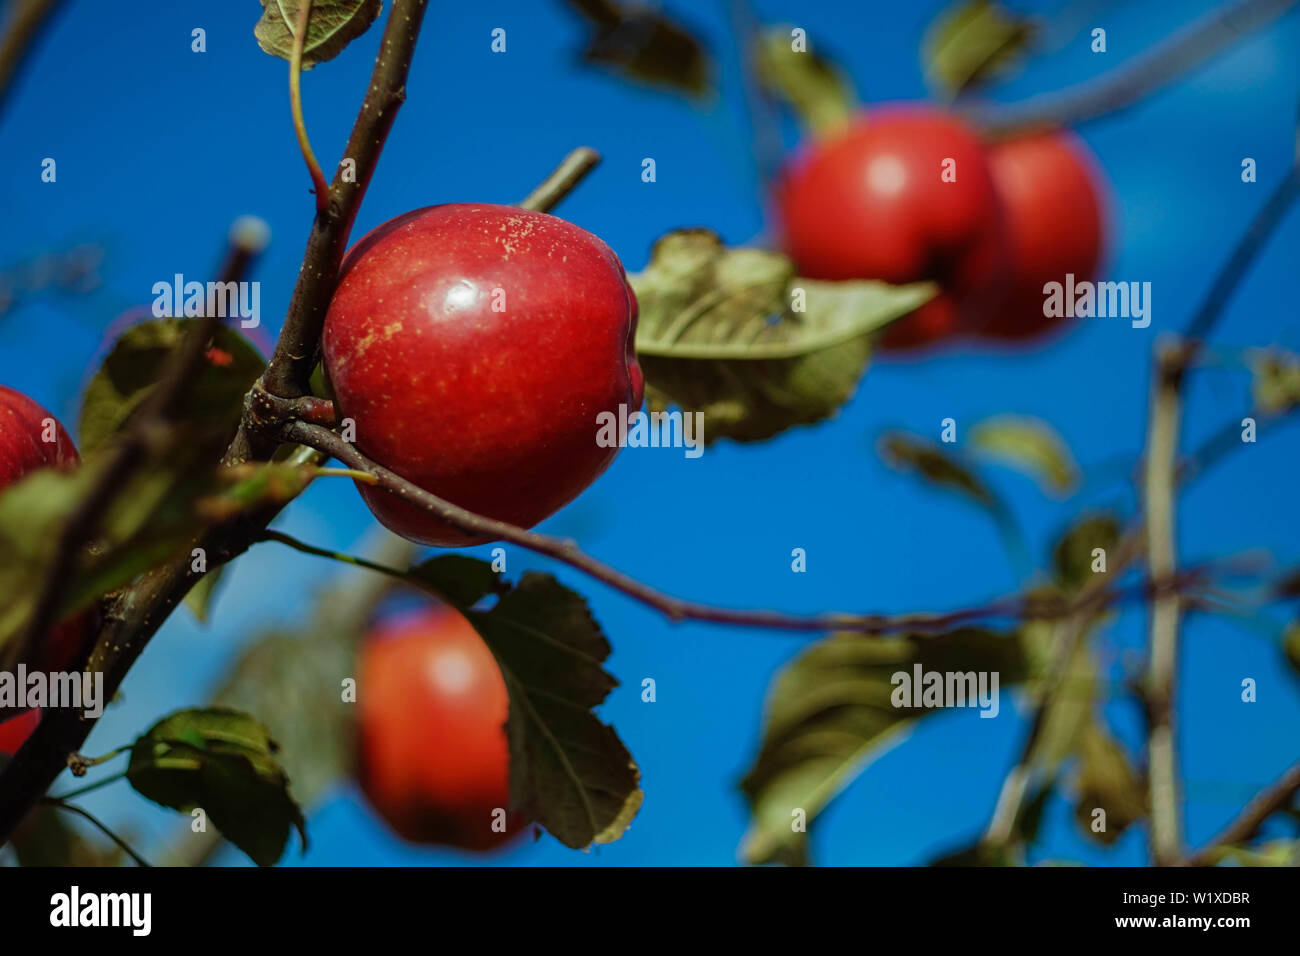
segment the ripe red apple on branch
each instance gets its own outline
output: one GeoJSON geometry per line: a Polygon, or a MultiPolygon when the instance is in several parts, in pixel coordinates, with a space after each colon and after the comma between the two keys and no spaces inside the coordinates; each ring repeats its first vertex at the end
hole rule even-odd
{"type": "MultiPolygon", "coordinates": [[[[348,254],[326,318],[322,343],[325,365],[340,416],[355,423],[355,443],[367,456],[432,493],[480,514],[529,528],[575,498],[609,465],[618,450],[596,444],[597,414],[641,406],[643,381],[633,348],[638,305],[616,254],[597,237],[557,217],[512,207],[480,204],[451,204],[417,210],[391,220],[366,235],[348,254]]],[[[427,544],[458,546],[481,542],[381,489],[359,484],[360,492],[380,522],[404,537],[427,544]]]]}
{"type": "Polygon", "coordinates": [[[398,834],[413,842],[442,844],[483,851],[506,842],[525,828],[517,817],[506,818],[504,831],[499,828],[500,813],[509,807],[509,755],[505,727],[509,706],[506,685],[493,655],[465,616],[441,605],[410,612],[379,625],[364,639],[358,671],[358,778],[371,805],[398,834]]]}
{"type": "Polygon", "coordinates": [[[1012,341],[1036,338],[1058,328],[1064,319],[1044,315],[1045,283],[1064,283],[1070,273],[1080,282],[1094,279],[1100,264],[1105,231],[1104,176],[1082,142],[1069,131],[1055,131],[994,143],[988,147],[989,165],[1007,221],[1011,275],[1004,302],[992,311],[977,333],[982,338],[1012,341]]]}
{"type": "Polygon", "coordinates": [[[886,349],[908,349],[927,345],[979,326],[1002,292],[1007,244],[1000,205],[983,146],[959,118],[925,105],[897,104],[876,107],[841,131],[806,147],[784,169],[774,190],[785,250],[805,277],[830,280],[874,279],[896,284],[933,280],[939,284],[940,294],[918,310],[886,328],[879,344],[886,349]]]}
{"type": "MultiPolygon", "coordinates": [[[[79,457],[73,441],[61,424],[45,409],[30,398],[11,388],[0,386],[0,490],[38,469],[48,467],[67,469],[77,467],[79,457]]],[[[29,668],[47,672],[67,671],[78,662],[96,628],[98,611],[89,609],[52,627],[38,647],[29,648],[29,659],[24,662],[29,668]]]]}

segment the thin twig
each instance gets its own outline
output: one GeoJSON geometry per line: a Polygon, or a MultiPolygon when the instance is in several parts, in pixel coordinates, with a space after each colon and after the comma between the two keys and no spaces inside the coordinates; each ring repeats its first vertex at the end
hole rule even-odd
{"type": "MultiPolygon", "coordinates": [[[[276,348],[278,382],[297,383],[303,365],[309,372],[318,346],[322,313],[333,290],[341,250],[404,93],[405,79],[428,0],[394,0],[360,116],[349,140],[348,155],[356,160],[356,182],[342,183],[340,174],[331,190],[331,206],[326,216],[318,216],[308,243],[290,315],[276,348]]],[[[106,610],[105,619],[87,667],[105,674],[105,692],[111,696],[154,634],[203,574],[193,570],[188,551],[148,572],[116,596],[106,610]]],[[[0,773],[0,844],[8,837],[67,764],[68,756],[82,745],[95,722],[79,710],[60,709],[49,712],[24,745],[0,773]]],[[[197,542],[208,556],[208,566],[213,569],[243,553],[284,505],[275,503],[212,529],[197,542]]],[[[226,454],[227,461],[243,461],[250,455],[243,428],[226,454]]]]}
{"type": "MultiPolygon", "coordinates": [[[[283,328],[263,382],[269,392],[289,398],[307,394],[309,377],[315,365],[324,317],[337,282],[338,272],[355,218],[401,104],[405,101],[405,89],[411,61],[428,0],[394,0],[364,100],[344,151],[344,158],[353,161],[355,175],[346,177],[342,162],[329,188],[329,205],[315,219],[283,328]]],[[[233,462],[249,456],[249,448],[240,447],[227,459],[233,462]]]]}
{"type": "Polygon", "coordinates": [[[600,154],[591,148],[583,146],[575,149],[523,200],[518,204],[521,208],[541,212],[549,212],[562,201],[601,160],[600,154]]]}
{"type": "MultiPolygon", "coordinates": [[[[1056,632],[1052,655],[1046,671],[1047,686],[1035,702],[1029,729],[1017,763],[1005,777],[995,809],[981,842],[989,848],[1007,848],[1015,841],[1025,801],[1034,776],[1039,742],[1053,706],[1062,696],[1067,683],[1069,665],[1096,614],[1078,611],[1062,619],[1056,632]]],[[[1142,528],[1129,529],[1119,540],[1106,575],[1093,578],[1082,588],[1079,602],[1093,602],[1106,591],[1108,578],[1121,576],[1141,553],[1142,528]]]]}
{"type": "MultiPolygon", "coordinates": [[[[1131,591],[1089,591],[1073,602],[1044,596],[1016,594],[983,606],[942,613],[882,614],[828,613],[804,616],[772,611],[723,608],[690,601],[665,594],[581,551],[573,541],[554,538],[468,511],[430,493],[371,460],[337,434],[319,426],[290,421],[280,426],[281,440],[316,448],[352,468],[375,475],[377,486],[434,515],[462,532],[512,543],[557,560],[654,609],[675,622],[687,620],[746,627],[804,632],[846,631],[867,634],[940,631],[989,619],[1053,619],[1077,613],[1097,612],[1130,596],[1144,596],[1169,589],[1182,590],[1199,582],[1202,572],[1193,568],[1174,579],[1145,581],[1131,591]]],[[[311,548],[311,553],[333,556],[333,552],[311,548]]]]}
{"type": "Polygon", "coordinates": [[[51,806],[77,814],[90,822],[129,856],[139,866],[149,868],[150,864],[136,852],[119,836],[92,814],[78,806],[64,802],[56,798],[51,798],[44,802],[51,806]]]}
{"type": "Polygon", "coordinates": [[[303,115],[301,91],[301,66],[304,45],[308,31],[312,0],[301,0],[297,15],[289,68],[289,84],[291,111],[295,131],[302,154],[313,183],[317,215],[325,213],[329,205],[329,187],[310,144],[303,115]]]}
{"type": "MultiPolygon", "coordinates": [[[[1162,866],[1175,865],[1182,855],[1181,796],[1178,775],[1175,730],[1175,682],[1178,657],[1181,599],[1177,593],[1166,593],[1153,600],[1150,617],[1150,658],[1147,685],[1149,788],[1151,822],[1149,834],[1153,863],[1162,866]]],[[[1179,442],[1184,349],[1180,342],[1160,346],[1153,385],[1144,476],[1144,500],[1146,515],[1148,566],[1153,579],[1174,575],[1176,568],[1175,496],[1177,450],[1179,442]]]]}
{"type": "Polygon", "coordinates": [[[1199,866],[1214,865],[1221,849],[1244,844],[1255,836],[1268,817],[1289,805],[1300,791],[1300,761],[1288,769],[1278,780],[1255,796],[1229,825],[1200,849],[1191,854],[1186,861],[1187,865],[1199,866]]]}
{"type": "Polygon", "coordinates": [[[964,112],[990,136],[1002,137],[1047,127],[1070,126],[1127,108],[1230,46],[1248,32],[1263,27],[1285,12],[1297,0],[1240,0],[1214,11],[1153,46],[1145,53],[1097,78],[1063,90],[1038,95],[1014,104],[983,105],[964,112]]]}
{"type": "Polygon", "coordinates": [[[12,82],[32,50],[35,37],[62,0],[15,0],[9,7],[10,13],[3,26],[3,33],[0,37],[0,108],[2,108],[12,82]]]}

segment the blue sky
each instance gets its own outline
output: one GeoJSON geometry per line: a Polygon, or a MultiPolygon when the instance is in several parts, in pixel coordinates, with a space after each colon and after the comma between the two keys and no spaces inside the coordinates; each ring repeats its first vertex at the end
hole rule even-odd
{"type": "MultiPolygon", "coordinates": [[[[837,419],[754,446],[721,445],[692,460],[673,450],[629,449],[581,499],[541,526],[665,591],[721,604],[803,612],[937,610],[978,603],[1018,585],[986,517],[883,467],[873,449],[880,430],[898,426],[933,436],[946,416],[964,427],[997,412],[1032,413],[1053,422],[1095,478],[1070,502],[1046,500],[1028,478],[995,472],[1039,555],[1083,504],[1133,506],[1126,468],[1142,445],[1152,342],[1184,325],[1235,241],[1290,162],[1300,70],[1300,17],[1292,14],[1133,109],[1080,129],[1113,182],[1114,228],[1108,276],[1153,283],[1153,324],[1142,331],[1117,320],[1086,320],[1049,348],[1011,356],[967,352],[874,366],[837,419]],[[790,573],[791,548],[807,549],[808,573],[790,573]],[[1241,159],[1257,159],[1259,183],[1240,182],[1241,159]]],[[[70,425],[106,326],[128,306],[149,304],[154,281],[211,273],[229,223],[243,212],[265,217],[274,238],[258,269],[263,313],[274,332],[291,293],[313,209],[289,117],[284,62],[261,53],[252,37],[257,2],[72,3],[51,28],[0,118],[0,265],[89,240],[105,244],[104,289],[84,298],[35,297],[0,318],[0,380],[39,399],[70,425]],[[42,158],[58,160],[58,183],[40,182],[42,158]],[[190,52],[192,28],[207,30],[207,53],[190,52]]],[[[432,5],[400,114],[353,235],[415,207],[450,201],[516,202],[573,146],[592,145],[606,158],[559,213],[606,239],[632,271],[643,267],[655,237],[673,228],[707,224],[733,245],[761,240],[766,230],[724,2],[665,3],[712,46],[721,94],[702,108],[578,64],[584,28],[561,2],[492,2],[432,5]],[[507,28],[508,53],[489,52],[490,30],[507,28]],[[644,156],[657,159],[657,183],[640,181],[644,156]]],[[[548,837],[486,860],[496,864],[731,864],[746,821],[736,784],[755,752],[767,680],[807,638],[698,625],[677,625],[563,568],[558,576],[587,595],[616,648],[608,666],[622,683],[602,709],[638,759],[647,798],[625,839],[589,854],[570,852],[548,837]],[[640,702],[641,678],[656,678],[658,702],[640,702]]],[[[992,721],[962,711],[929,719],[870,766],[816,826],[813,853],[824,864],[918,864],[978,833],[1025,731],[1014,706],[992,721]]],[[[1206,839],[1295,758],[1300,684],[1282,665],[1276,633],[1198,617],[1185,628],[1179,739],[1188,786],[1187,829],[1193,843],[1206,839]],[[1241,678],[1258,680],[1258,703],[1240,702],[1241,678]]],[[[349,571],[265,545],[238,562],[206,628],[181,611],[163,628],[90,741],[92,753],[122,744],[169,710],[202,702],[238,646],[266,625],[303,615],[316,592],[349,571]]],[[[1180,550],[1187,561],[1262,547],[1294,562],[1296,430],[1282,427],[1201,480],[1182,500],[1180,550]]],[[[754,0],[763,21],[795,23],[847,68],[868,103],[925,96],[916,48],[936,5],[754,0]]],[[[1091,54],[1085,31],[1056,34],[1057,48],[996,89],[1008,101],[1082,81],[1127,59],[1215,4],[1179,2],[1069,4],[1081,24],[1107,27],[1109,53],[1091,54]]],[[[1300,218],[1293,212],[1252,269],[1217,333],[1223,345],[1300,344],[1293,282],[1300,218]]],[[[310,810],[311,850],[287,864],[464,864],[481,859],[402,845],[346,787],[310,810]]],[[[379,28],[303,78],[306,117],[316,151],[328,169],[346,140],[378,43],[379,28]]],[[[375,525],[347,482],[323,481],[292,507],[280,527],[318,545],[357,549],[375,525]]],[[[1200,374],[1189,393],[1187,448],[1246,410],[1247,376],[1229,364],[1200,374]]],[[[181,822],[118,785],[84,802],[155,854],[181,822]]],[[[1045,831],[1053,857],[1126,865],[1144,860],[1143,835],[1130,832],[1112,852],[1095,849],[1074,832],[1068,803],[1050,804],[1045,831]]],[[[1142,615],[1129,611],[1106,634],[1116,662],[1142,642],[1142,615]]],[[[1131,707],[1117,704],[1107,715],[1132,744],[1138,724],[1131,707]]],[[[552,565],[512,548],[510,573],[552,565]]]]}

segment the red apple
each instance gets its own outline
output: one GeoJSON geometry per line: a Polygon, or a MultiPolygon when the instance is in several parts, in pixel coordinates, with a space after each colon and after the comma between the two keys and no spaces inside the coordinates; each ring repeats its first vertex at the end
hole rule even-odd
{"type": "MultiPolygon", "coordinates": [[[[618,450],[596,444],[598,413],[640,408],[643,379],[633,350],[637,303],[616,254],[597,237],[557,217],[506,206],[454,203],[420,209],[391,220],[369,233],[348,254],[323,328],[323,359],[340,415],[354,422],[356,444],[367,456],[432,493],[472,511],[528,528],[575,498],[610,464],[618,450]]],[[[393,531],[420,543],[458,546],[480,542],[381,489],[359,483],[360,492],[378,519],[393,531]]]]}
{"type": "MultiPolygon", "coordinates": [[[[76,466],[79,459],[74,443],[62,425],[44,408],[23,394],[0,385],[0,490],[35,470],[44,467],[68,469],[76,466]]],[[[53,626],[39,647],[34,649],[34,658],[26,662],[29,668],[50,672],[65,671],[77,664],[98,624],[98,611],[91,609],[53,626]]]]}
{"type": "Polygon", "coordinates": [[[509,707],[506,685],[493,655],[465,616],[440,606],[411,611],[378,626],[365,638],[360,657],[358,681],[358,777],[369,802],[396,832],[410,841],[484,850],[500,845],[525,828],[517,817],[508,818],[504,833],[493,829],[495,811],[509,808],[509,757],[505,726],[509,707]]]}
{"type": "Polygon", "coordinates": [[[976,332],[981,337],[1000,340],[1027,340],[1059,328],[1064,318],[1044,316],[1045,283],[1065,281],[1066,274],[1073,274],[1077,282],[1094,279],[1101,263],[1105,215],[1102,198],[1104,176],[1081,140],[1068,131],[1055,131],[993,144],[988,149],[990,167],[1005,210],[1010,243],[1011,278],[1004,302],[976,332]]]}
{"type": "Polygon", "coordinates": [[[0,723],[0,757],[13,757],[35,730],[41,719],[41,710],[34,709],[0,723]]]}
{"type": "Polygon", "coordinates": [[[1004,276],[1005,239],[1001,211],[982,145],[958,117],[927,106],[898,104],[874,109],[839,133],[809,145],[784,169],[774,192],[785,248],[803,277],[828,280],[873,279],[899,284],[933,279],[941,293],[917,311],[885,328],[880,344],[885,349],[909,349],[939,341],[978,324],[999,295],[1004,276]]]}
{"type": "Polygon", "coordinates": [[[78,455],[72,440],[61,424],[44,408],[23,394],[5,386],[0,386],[0,488],[7,486],[37,468],[48,466],[70,468],[78,462],[78,455]]]}

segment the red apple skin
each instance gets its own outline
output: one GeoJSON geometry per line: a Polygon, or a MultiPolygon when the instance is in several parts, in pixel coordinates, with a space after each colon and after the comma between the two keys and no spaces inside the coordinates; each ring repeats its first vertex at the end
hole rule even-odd
{"type": "Polygon", "coordinates": [[[411,842],[440,844],[478,851],[496,848],[527,828],[517,814],[508,818],[506,832],[493,832],[494,810],[509,808],[509,755],[505,727],[509,709],[506,684],[493,655],[467,619],[451,609],[437,606],[403,614],[377,626],[364,639],[358,673],[358,778],[369,803],[398,834],[411,842]]]}
{"type": "MultiPolygon", "coordinates": [[[[529,528],[571,501],[608,467],[618,450],[596,444],[598,412],[640,408],[644,383],[633,347],[638,304],[617,255],[597,237],[559,218],[513,207],[481,204],[451,204],[415,210],[373,229],[348,254],[324,324],[323,357],[340,416],[355,421],[356,446],[367,456],[432,493],[472,511],[529,528]],[[492,310],[503,294],[505,311],[492,310]]],[[[462,546],[491,539],[467,535],[377,487],[357,484],[375,517],[396,533],[423,544],[462,546]]]]}
{"type": "Polygon", "coordinates": [[[1014,343],[1040,338],[1063,329],[1065,318],[1043,316],[1044,284],[1065,281],[1066,274],[1074,274],[1076,282],[1095,279],[1102,259],[1107,217],[1103,198],[1105,177],[1083,142],[1069,131],[1055,131],[990,145],[989,164],[1005,210],[1010,244],[1011,276],[1004,305],[993,311],[976,334],[982,338],[1014,343]]]}
{"type": "Polygon", "coordinates": [[[932,279],[940,285],[940,294],[912,314],[893,323],[883,331],[879,345],[886,350],[914,349],[947,339],[982,322],[988,309],[1000,299],[1005,275],[1006,242],[1001,210],[983,148],[973,132],[954,116],[924,105],[896,104],[875,108],[839,133],[809,145],[784,168],[774,192],[784,248],[804,277],[828,280],[873,279],[899,284],[932,279]],[[944,161],[955,160],[955,182],[943,182],[944,161]]]}
{"type": "Polygon", "coordinates": [[[0,723],[0,757],[13,757],[35,730],[41,719],[41,710],[34,709],[0,723]]]}
{"type": "Polygon", "coordinates": [[[46,409],[16,390],[0,385],[0,488],[8,486],[35,469],[48,466],[70,468],[78,464],[79,458],[73,442],[64,428],[46,409]],[[52,422],[53,441],[45,442],[45,421],[52,422]]]}
{"type": "MultiPolygon", "coordinates": [[[[32,472],[43,467],[70,469],[78,465],[79,459],[74,443],[62,425],[44,408],[23,394],[5,386],[0,386],[0,490],[32,472]],[[49,434],[54,440],[46,442],[46,421],[53,423],[49,434]]],[[[67,671],[80,661],[90,639],[98,631],[99,613],[93,607],[52,627],[31,660],[25,662],[29,668],[46,672],[67,671]]],[[[0,711],[0,719],[12,711],[0,711]]]]}

